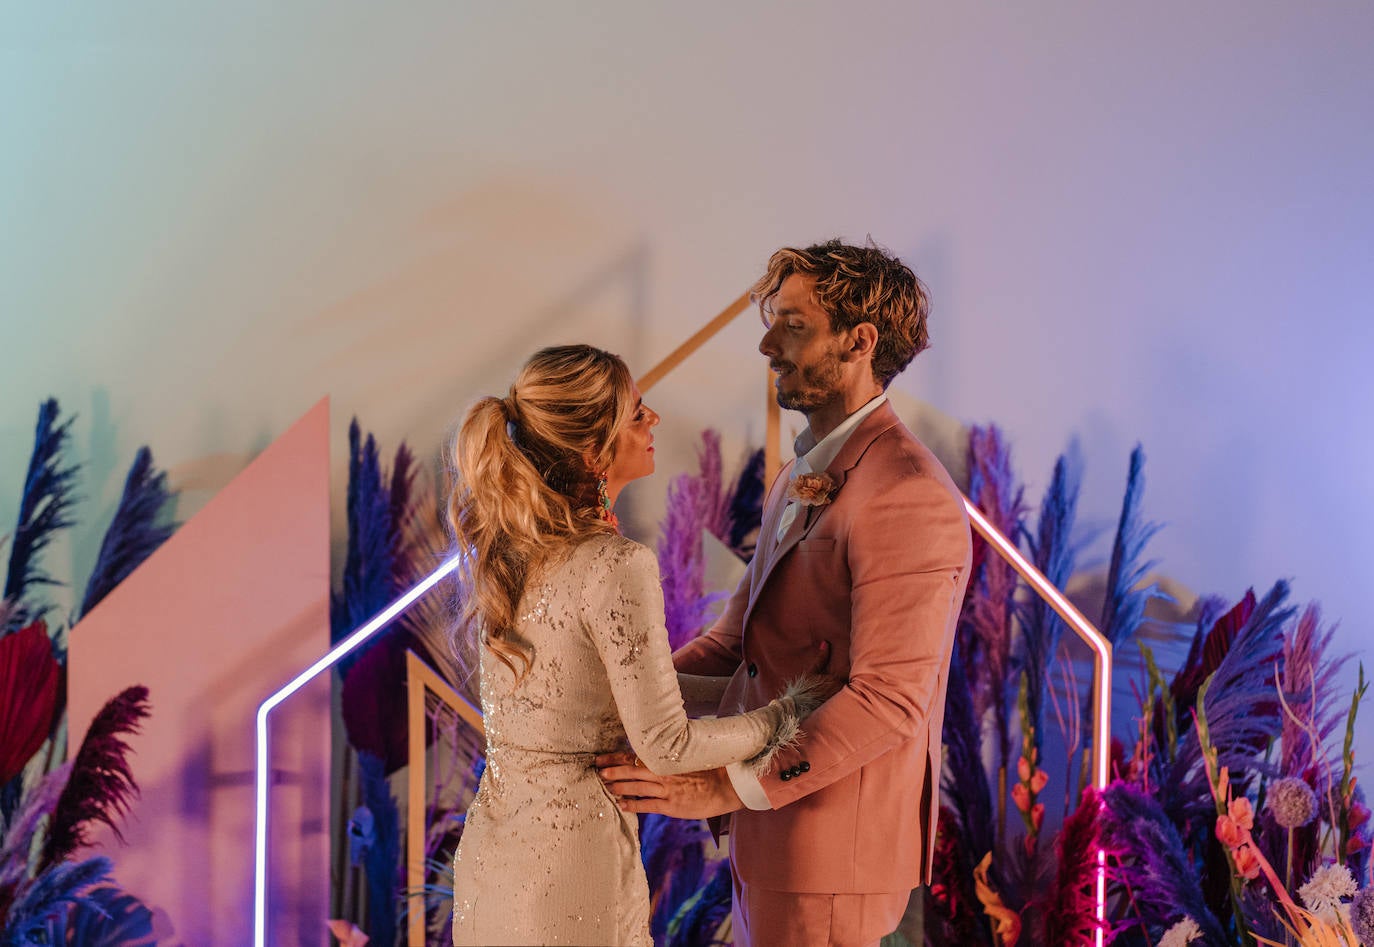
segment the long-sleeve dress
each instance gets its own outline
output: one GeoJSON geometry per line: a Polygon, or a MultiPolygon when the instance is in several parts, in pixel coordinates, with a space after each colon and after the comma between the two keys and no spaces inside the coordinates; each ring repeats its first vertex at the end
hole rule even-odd
{"type": "Polygon", "coordinates": [[[756,757],[796,729],[793,701],[788,697],[741,716],[702,720],[687,719],[670,655],[657,562],[650,550],[618,535],[588,538],[526,585],[515,632],[533,658],[522,680],[484,647],[480,659],[480,689],[487,744],[487,764],[468,815],[455,861],[453,933],[455,944],[650,944],[648,886],[640,860],[636,817],[620,811],[595,771],[593,756],[622,747],[626,738],[645,766],[661,775],[699,770],[756,757]]]}

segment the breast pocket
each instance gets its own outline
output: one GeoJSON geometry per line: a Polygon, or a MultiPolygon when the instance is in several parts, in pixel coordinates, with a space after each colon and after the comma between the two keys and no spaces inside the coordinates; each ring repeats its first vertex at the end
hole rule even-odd
{"type": "Polygon", "coordinates": [[[796,548],[801,554],[828,554],[833,552],[836,540],[832,537],[819,537],[800,540],[796,548]]]}

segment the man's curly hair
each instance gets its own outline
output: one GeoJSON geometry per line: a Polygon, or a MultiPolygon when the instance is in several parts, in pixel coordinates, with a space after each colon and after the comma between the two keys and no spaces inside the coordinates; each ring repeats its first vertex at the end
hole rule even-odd
{"type": "Polygon", "coordinates": [[[769,322],[767,307],[789,275],[799,274],[815,278],[814,299],[830,316],[831,331],[838,332],[868,321],[879,331],[872,367],[875,378],[885,390],[892,379],[929,345],[927,325],[929,302],[925,287],[912,270],[887,251],[875,245],[860,247],[845,244],[838,239],[800,249],[785,247],[772,254],[765,274],[751,288],[751,299],[759,306],[761,318],[769,322]]]}

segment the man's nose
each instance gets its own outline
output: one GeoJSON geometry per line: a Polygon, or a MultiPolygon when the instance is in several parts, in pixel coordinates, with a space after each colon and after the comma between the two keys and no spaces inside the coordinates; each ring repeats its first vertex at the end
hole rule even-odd
{"type": "Polygon", "coordinates": [[[758,349],[761,354],[771,358],[780,354],[780,350],[777,345],[776,340],[775,329],[777,324],[773,323],[764,333],[759,344],[758,349]]]}

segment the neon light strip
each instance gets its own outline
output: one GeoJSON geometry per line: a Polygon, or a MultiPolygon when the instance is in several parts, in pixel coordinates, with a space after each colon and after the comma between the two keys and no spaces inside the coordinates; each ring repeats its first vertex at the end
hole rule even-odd
{"type": "MultiPolygon", "coordinates": [[[[456,570],[463,558],[460,552],[369,620],[259,706],[256,716],[256,818],[255,849],[254,947],[266,947],[267,845],[269,756],[268,747],[268,718],[273,710],[317,675],[331,667],[387,625],[429,589],[456,570]]],[[[1053,584],[966,498],[963,503],[973,526],[1018,573],[1094,651],[1094,784],[1100,791],[1107,787],[1109,773],[1111,678],[1111,644],[1053,584]]],[[[1105,852],[1099,851],[1095,902],[1099,922],[1095,942],[1102,947],[1105,916],[1105,852]]]]}
{"type": "MultiPolygon", "coordinates": [[[[964,497],[964,506],[973,526],[1018,573],[1042,599],[1046,601],[1094,652],[1095,671],[1093,688],[1094,734],[1094,785],[1100,791],[1105,789],[1109,780],[1112,656],[1111,643],[1082,614],[1020,551],[1011,541],[992,525],[970,500],[964,497]]],[[[1099,849],[1095,896],[1097,917],[1096,944],[1100,947],[1104,941],[1106,885],[1105,851],[1099,849]]]]}
{"type": "Polygon", "coordinates": [[[332,666],[383,628],[432,587],[455,570],[462,561],[463,553],[451,557],[432,573],[377,614],[260,705],[256,715],[256,819],[254,917],[254,947],[266,947],[268,788],[269,769],[268,748],[268,717],[274,709],[319,674],[332,666]]]}

